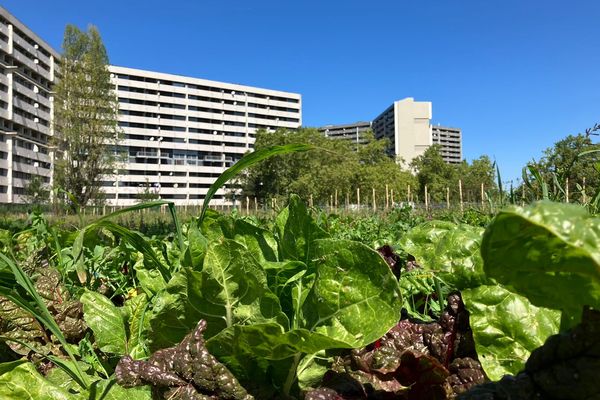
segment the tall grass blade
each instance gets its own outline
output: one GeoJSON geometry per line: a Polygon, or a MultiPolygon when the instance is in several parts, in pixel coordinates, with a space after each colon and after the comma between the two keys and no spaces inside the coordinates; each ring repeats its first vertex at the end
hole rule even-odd
{"type": "Polygon", "coordinates": [[[276,155],[281,155],[294,152],[304,152],[313,149],[313,146],[306,144],[286,144],[288,145],[273,146],[246,154],[237,162],[222,173],[219,177],[210,187],[205,197],[199,219],[199,224],[201,224],[211,201],[215,194],[224,184],[237,175],[243,170],[263,160],[276,155]]]}

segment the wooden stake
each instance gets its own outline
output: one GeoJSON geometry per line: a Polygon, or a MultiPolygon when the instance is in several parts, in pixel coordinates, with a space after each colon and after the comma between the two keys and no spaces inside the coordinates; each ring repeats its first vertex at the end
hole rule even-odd
{"type": "Polygon", "coordinates": [[[569,203],[569,179],[567,176],[565,183],[565,195],[566,203],[569,203]]]}
{"type": "Polygon", "coordinates": [[[446,201],[447,209],[451,208],[450,207],[450,192],[449,187],[446,187],[446,201]]]}
{"type": "Polygon", "coordinates": [[[334,203],[334,207],[337,213],[338,203],[338,191],[336,188],[335,192],[334,201],[335,199],[334,203]]]}
{"type": "Polygon", "coordinates": [[[393,208],[394,206],[394,191],[395,190],[391,189],[391,204],[393,208]]]}
{"type": "Polygon", "coordinates": [[[385,193],[386,197],[385,210],[387,211],[389,208],[389,197],[388,184],[386,184],[385,187],[385,193]]]}
{"type": "Polygon", "coordinates": [[[360,209],[360,188],[357,188],[357,201],[358,209],[360,209]]]}
{"type": "Polygon", "coordinates": [[[309,199],[309,205],[312,209],[313,207],[313,196],[314,195],[310,194],[309,199]]]}
{"type": "Polygon", "coordinates": [[[348,210],[350,202],[349,196],[349,192],[347,190],[346,194],[345,205],[346,210],[348,210]]]}
{"type": "Polygon", "coordinates": [[[248,196],[246,196],[246,215],[249,215],[250,200],[248,196]]]}
{"type": "Polygon", "coordinates": [[[376,210],[376,201],[375,192],[375,188],[372,188],[372,194],[373,208],[374,213],[376,210]]]}
{"type": "Polygon", "coordinates": [[[481,183],[481,204],[483,210],[484,207],[484,183],[481,183]]]}
{"type": "Polygon", "coordinates": [[[586,188],[586,179],[587,178],[583,177],[582,184],[582,201],[584,205],[587,203],[586,188]]]}
{"type": "Polygon", "coordinates": [[[407,201],[410,202],[411,202],[411,188],[409,184],[407,187],[407,201]]]}
{"type": "Polygon", "coordinates": [[[459,179],[458,184],[459,182],[459,191],[460,209],[461,213],[464,211],[463,202],[462,182],[463,181],[459,179]]]}
{"type": "Polygon", "coordinates": [[[426,184],[424,187],[424,196],[425,206],[425,210],[428,211],[428,205],[429,207],[428,200],[428,189],[426,184]]]}

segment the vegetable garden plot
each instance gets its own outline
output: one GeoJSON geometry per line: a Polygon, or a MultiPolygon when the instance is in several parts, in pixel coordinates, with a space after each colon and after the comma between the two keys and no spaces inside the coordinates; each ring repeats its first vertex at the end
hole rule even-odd
{"type": "Polygon", "coordinates": [[[172,238],[152,239],[102,220],[76,234],[58,232],[39,218],[30,230],[17,235],[2,246],[11,249],[0,261],[0,328],[3,341],[0,351],[0,398],[31,399],[149,399],[153,398],[188,399],[398,399],[503,398],[501,384],[513,391],[550,397],[561,387],[561,398],[592,398],[600,392],[599,382],[589,377],[600,374],[597,334],[600,320],[593,309],[581,314],[584,305],[599,309],[600,279],[599,220],[574,206],[544,202],[503,211],[486,230],[444,222],[427,222],[410,229],[399,242],[379,252],[353,240],[334,239],[295,195],[268,230],[249,219],[206,212],[206,217],[180,227],[172,238]],[[548,379],[562,370],[580,378],[569,381],[548,379]],[[573,343],[573,335],[591,339],[573,343]],[[491,379],[497,383],[474,387],[491,379]],[[513,385],[525,381],[526,390],[513,385]]]}

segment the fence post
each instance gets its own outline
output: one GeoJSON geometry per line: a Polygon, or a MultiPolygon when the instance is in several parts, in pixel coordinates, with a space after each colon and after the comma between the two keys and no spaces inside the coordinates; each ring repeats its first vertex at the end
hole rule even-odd
{"type": "Polygon", "coordinates": [[[313,196],[314,195],[310,194],[309,199],[309,205],[312,209],[313,207],[313,196]]]}
{"type": "Polygon", "coordinates": [[[338,191],[336,188],[334,198],[334,208],[336,211],[337,213],[338,205],[338,191]]]}
{"type": "Polygon", "coordinates": [[[424,187],[424,192],[425,210],[428,211],[428,205],[429,207],[428,200],[428,189],[426,184],[424,187]]]}
{"type": "Polygon", "coordinates": [[[464,210],[463,205],[463,199],[462,184],[462,180],[459,179],[458,184],[459,182],[459,192],[460,208],[461,214],[464,210]]]}
{"type": "Polygon", "coordinates": [[[386,212],[389,208],[389,195],[388,184],[386,184],[385,187],[385,206],[385,207],[386,212]]]}
{"type": "Polygon", "coordinates": [[[566,203],[569,203],[569,179],[567,176],[565,184],[565,193],[566,203]]]}
{"type": "Polygon", "coordinates": [[[346,211],[348,210],[350,202],[349,196],[349,192],[347,190],[346,194],[345,207],[346,211]]]}
{"type": "Polygon", "coordinates": [[[250,200],[248,196],[246,196],[246,215],[249,215],[249,212],[250,200]]]}
{"type": "Polygon", "coordinates": [[[481,186],[481,201],[482,211],[484,208],[484,184],[482,181],[481,186]]]}
{"type": "Polygon", "coordinates": [[[391,189],[390,193],[391,197],[390,195],[391,199],[391,204],[393,208],[394,206],[394,191],[395,190],[391,189]]]}
{"type": "Polygon", "coordinates": [[[357,202],[358,208],[360,211],[360,188],[357,188],[357,202]]]}
{"type": "Polygon", "coordinates": [[[446,201],[447,209],[451,208],[450,207],[450,194],[449,187],[446,187],[446,201]]]}
{"type": "Polygon", "coordinates": [[[411,184],[407,185],[407,202],[411,202],[411,189],[410,185],[411,184]]]}
{"type": "Polygon", "coordinates": [[[375,188],[372,188],[372,195],[373,207],[373,211],[375,212],[377,207],[376,206],[375,188]]]}

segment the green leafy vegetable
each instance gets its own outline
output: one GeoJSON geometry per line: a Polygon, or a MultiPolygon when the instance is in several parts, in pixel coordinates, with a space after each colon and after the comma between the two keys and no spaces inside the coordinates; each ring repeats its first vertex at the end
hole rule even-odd
{"type": "Polygon", "coordinates": [[[431,221],[422,224],[412,229],[401,239],[400,244],[404,251],[414,256],[418,263],[425,269],[434,271],[438,277],[450,285],[458,289],[476,287],[485,283],[487,279],[483,271],[483,261],[480,255],[480,247],[483,229],[464,224],[456,224],[445,221],[431,221]]]}
{"type": "Polygon", "coordinates": [[[589,215],[585,209],[580,206],[543,201],[524,208],[514,207],[500,212],[486,231],[482,244],[485,273],[512,290],[528,298],[534,305],[563,311],[562,330],[573,325],[578,320],[582,306],[587,305],[600,307],[600,218],[589,215]]]}
{"type": "Polygon", "coordinates": [[[462,295],[466,306],[470,314],[470,321],[476,348],[479,359],[488,377],[493,380],[499,379],[506,374],[515,374],[522,370],[529,355],[536,348],[542,345],[549,336],[557,333],[559,329],[560,317],[560,311],[535,307],[524,297],[509,291],[499,285],[493,286],[483,286],[462,291],[462,295]]]}
{"type": "Polygon", "coordinates": [[[79,298],[84,306],[84,311],[85,321],[94,333],[97,346],[103,352],[121,355],[128,353],[127,346],[127,337],[124,316],[118,308],[106,297],[98,293],[87,291],[79,298]]]}

